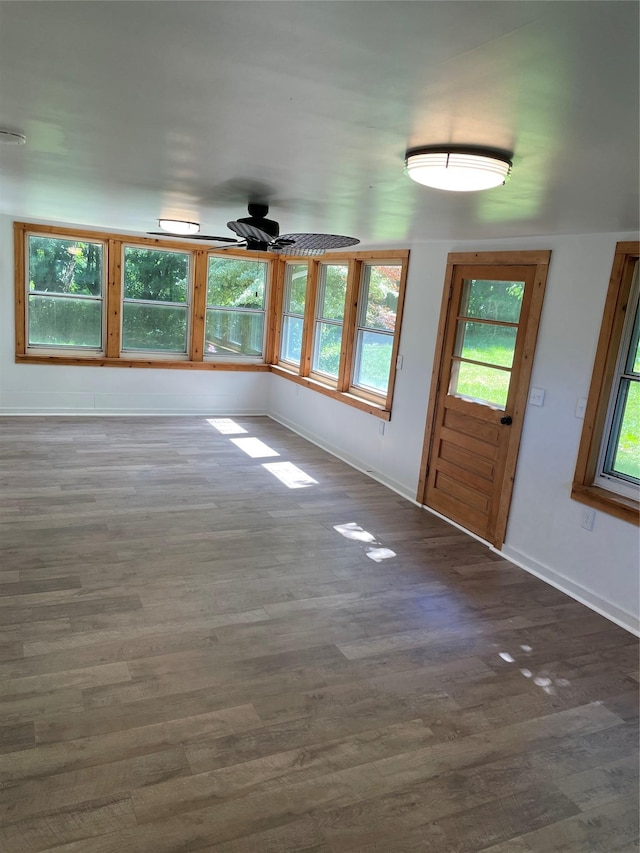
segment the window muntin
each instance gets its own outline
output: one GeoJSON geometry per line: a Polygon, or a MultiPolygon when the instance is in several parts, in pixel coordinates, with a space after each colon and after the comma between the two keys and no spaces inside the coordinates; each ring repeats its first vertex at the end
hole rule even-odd
{"type": "Polygon", "coordinates": [[[638,265],[637,260],[627,306],[614,375],[612,380],[609,401],[598,462],[595,484],[623,495],[637,499],[640,482],[640,360],[638,354],[638,343],[640,328],[639,310],[640,292],[638,265]]]}
{"type": "Polygon", "coordinates": [[[505,409],[508,396],[520,314],[525,283],[516,281],[497,281],[470,279],[464,281],[458,320],[449,387],[449,394],[465,399],[488,404],[499,409],[505,409]]]}
{"type": "Polygon", "coordinates": [[[32,348],[68,348],[100,351],[103,346],[104,313],[103,300],[105,275],[104,246],[101,242],[88,241],[52,236],[28,234],[27,298],[27,347],[32,348]]]}
{"type": "Polygon", "coordinates": [[[125,246],[123,264],[122,345],[122,351],[168,352],[186,355],[188,337],[190,278],[190,256],[189,252],[132,246],[125,246]]]}
{"type": "Polygon", "coordinates": [[[282,317],[282,326],[280,350],[280,360],[298,366],[300,365],[302,350],[302,339],[308,279],[308,263],[286,263],[285,272],[282,317]]]}
{"type": "Polygon", "coordinates": [[[268,263],[262,261],[244,260],[211,255],[208,259],[207,296],[205,327],[205,356],[262,357],[264,349],[265,321],[265,305],[268,263]]]}
{"type": "Polygon", "coordinates": [[[333,380],[337,380],[340,363],[348,272],[348,264],[320,264],[319,274],[311,370],[333,380]]]}
{"type": "Polygon", "coordinates": [[[353,386],[381,396],[386,395],[389,384],[401,278],[403,266],[395,264],[362,264],[358,305],[353,376],[353,386]]]}

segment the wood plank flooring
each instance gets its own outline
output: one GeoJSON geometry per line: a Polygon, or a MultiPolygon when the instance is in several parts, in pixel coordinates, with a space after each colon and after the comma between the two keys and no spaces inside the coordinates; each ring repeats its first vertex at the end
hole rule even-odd
{"type": "Polygon", "coordinates": [[[266,418],[62,418],[3,418],[0,469],[0,849],[5,853],[179,853],[278,853],[286,850],[313,853],[473,853],[627,853],[638,850],[638,645],[635,637],[487,550],[484,546],[266,418]]]}

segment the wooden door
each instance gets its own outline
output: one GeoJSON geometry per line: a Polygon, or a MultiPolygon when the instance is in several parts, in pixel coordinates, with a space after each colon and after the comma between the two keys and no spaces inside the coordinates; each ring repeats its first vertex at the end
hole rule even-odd
{"type": "Polygon", "coordinates": [[[442,514],[500,548],[504,539],[525,409],[550,252],[457,254],[449,257],[432,384],[418,496],[420,502],[442,514]]]}

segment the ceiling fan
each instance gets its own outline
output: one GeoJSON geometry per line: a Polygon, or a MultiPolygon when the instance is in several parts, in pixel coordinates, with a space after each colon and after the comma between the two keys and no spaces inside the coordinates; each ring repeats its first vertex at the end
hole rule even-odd
{"type": "Polygon", "coordinates": [[[173,233],[169,231],[148,232],[151,236],[179,237],[191,240],[216,241],[231,244],[220,248],[244,248],[248,250],[282,252],[298,255],[319,255],[329,250],[342,248],[358,244],[360,239],[339,235],[311,233],[292,233],[280,235],[278,222],[266,218],[269,210],[268,204],[253,202],[248,205],[249,216],[227,223],[228,228],[237,234],[240,239],[210,235],[173,233]]]}

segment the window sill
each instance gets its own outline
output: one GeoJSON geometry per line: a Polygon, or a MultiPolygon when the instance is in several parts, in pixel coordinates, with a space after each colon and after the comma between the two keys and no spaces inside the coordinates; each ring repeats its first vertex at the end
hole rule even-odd
{"type": "Polygon", "coordinates": [[[271,369],[268,364],[252,362],[207,361],[197,362],[183,359],[165,360],[154,358],[148,358],[138,356],[134,358],[108,358],[101,355],[95,356],[61,355],[37,355],[33,353],[16,354],[16,363],[41,364],[52,364],[72,366],[170,369],[222,371],[256,371],[267,372],[271,369]]]}
{"type": "Polygon", "coordinates": [[[571,493],[572,499],[613,516],[637,525],[640,523],[639,502],[594,485],[589,486],[578,483],[573,483],[571,493]]]}
{"type": "Polygon", "coordinates": [[[391,412],[382,405],[369,400],[358,397],[350,393],[338,391],[334,388],[309,377],[303,377],[279,365],[270,365],[271,373],[313,390],[386,421],[391,421],[391,412]]]}

